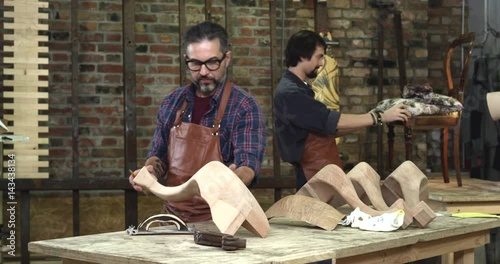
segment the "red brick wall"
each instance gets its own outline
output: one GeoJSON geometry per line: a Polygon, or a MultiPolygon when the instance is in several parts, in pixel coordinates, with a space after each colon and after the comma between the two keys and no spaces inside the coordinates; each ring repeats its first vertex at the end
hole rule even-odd
{"type": "MultiPolygon", "coordinates": [[[[80,116],[79,141],[80,177],[121,176],[123,169],[123,124],[122,41],[122,28],[121,1],[116,1],[82,1],[79,11],[80,39],[79,70],[79,102],[78,111],[80,116]]],[[[178,1],[136,1],[136,22],[137,120],[138,166],[142,165],[150,144],[156,122],[156,112],[164,96],[180,84],[179,49],[178,1]]],[[[51,14],[50,25],[51,30],[50,57],[50,128],[51,142],[50,146],[51,172],[55,177],[67,177],[71,172],[71,123],[70,22],[70,7],[67,1],[50,1],[51,14]]],[[[270,82],[269,9],[267,3],[261,7],[249,4],[232,6],[231,29],[232,34],[230,42],[233,46],[233,63],[232,74],[236,83],[245,88],[256,97],[266,114],[267,124],[271,126],[270,111],[271,101],[270,82]]],[[[190,25],[204,20],[204,0],[186,4],[186,21],[190,25]]],[[[224,24],[224,1],[213,1],[212,14],[215,21],[224,24]]]]}
{"type": "MultiPolygon", "coordinates": [[[[79,16],[80,51],[79,56],[79,99],[78,112],[80,116],[79,140],[80,177],[94,177],[122,176],[124,163],[123,158],[123,140],[122,25],[121,0],[99,1],[80,1],[79,16]]],[[[157,108],[165,95],[180,84],[178,1],[137,0],[136,5],[137,117],[138,167],[142,165],[154,131],[157,108]]],[[[341,92],[343,113],[364,113],[376,105],[376,87],[367,85],[368,76],[377,76],[377,69],[369,66],[364,61],[367,57],[376,58],[377,15],[375,10],[368,6],[368,0],[328,0],[329,29],[340,45],[334,48],[334,54],[341,67],[341,92]]],[[[225,18],[223,0],[213,0],[212,14],[215,21],[224,24],[226,19],[230,19],[233,59],[232,75],[235,82],[246,89],[257,98],[265,113],[269,141],[263,174],[272,175],[272,146],[270,42],[270,23],[268,1],[232,1],[230,18],[225,18]]],[[[71,75],[70,2],[62,1],[50,1],[50,127],[50,144],[51,176],[61,178],[71,176],[71,75]]],[[[407,56],[406,68],[409,81],[420,82],[426,80],[436,83],[442,80],[440,52],[449,36],[454,36],[460,33],[458,8],[461,1],[445,1],[442,5],[429,7],[428,1],[401,1],[397,6],[402,12],[404,38],[407,56]]],[[[292,32],[304,28],[314,29],[313,0],[293,2],[287,0],[283,11],[284,2],[278,1],[278,29],[272,32],[277,35],[280,45],[292,32]]],[[[375,163],[376,135],[362,130],[344,138],[340,149],[350,155],[350,162],[366,161],[375,163]]],[[[386,32],[384,51],[386,59],[397,61],[392,20],[390,16],[382,22],[386,32]]],[[[188,25],[204,20],[204,1],[187,1],[186,9],[188,25]]],[[[384,74],[391,84],[384,89],[384,98],[399,96],[398,71],[396,67],[384,70],[384,74]]],[[[414,138],[420,148],[426,147],[425,134],[414,138]]],[[[401,139],[396,149],[402,154],[401,139]]],[[[421,157],[425,164],[426,156],[421,149],[421,157]]],[[[399,130],[398,139],[402,136],[399,130]]]]}

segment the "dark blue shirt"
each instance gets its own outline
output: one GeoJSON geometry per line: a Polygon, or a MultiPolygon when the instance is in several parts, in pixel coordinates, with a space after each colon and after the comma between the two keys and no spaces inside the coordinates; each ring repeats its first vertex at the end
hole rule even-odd
{"type": "Polygon", "coordinates": [[[287,70],[280,81],[275,92],[273,110],[275,117],[274,121],[275,127],[275,131],[278,142],[278,149],[283,160],[295,165],[299,164],[303,154],[306,140],[309,131],[322,132],[326,134],[336,134],[337,130],[337,126],[340,116],[340,112],[330,110],[322,103],[314,99],[314,92],[309,85],[305,83],[293,73],[287,70]]]}

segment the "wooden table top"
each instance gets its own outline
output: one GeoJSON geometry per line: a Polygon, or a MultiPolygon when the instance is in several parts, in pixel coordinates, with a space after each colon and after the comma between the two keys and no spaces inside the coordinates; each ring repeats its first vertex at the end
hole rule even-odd
{"type": "MultiPolygon", "coordinates": [[[[235,235],[241,238],[247,239],[247,249],[235,251],[225,251],[219,248],[194,244],[193,235],[156,235],[128,236],[125,231],[31,242],[29,244],[29,251],[69,259],[100,263],[223,263],[258,263],[307,262],[324,259],[335,259],[358,255],[428,241],[467,234],[490,229],[500,227],[500,219],[490,218],[458,218],[447,216],[439,216],[426,228],[422,229],[411,226],[405,230],[398,230],[394,232],[380,232],[362,231],[355,228],[338,226],[332,231],[327,231],[311,226],[306,223],[282,218],[271,219],[271,229],[266,238],[259,238],[243,228],[239,229],[235,235]]],[[[195,224],[196,228],[217,231],[212,222],[195,224]]]]}
{"type": "Polygon", "coordinates": [[[463,186],[458,188],[455,178],[450,175],[450,183],[444,183],[442,177],[430,177],[428,185],[429,199],[432,200],[442,202],[500,202],[500,182],[488,181],[465,177],[463,177],[463,186]]]}

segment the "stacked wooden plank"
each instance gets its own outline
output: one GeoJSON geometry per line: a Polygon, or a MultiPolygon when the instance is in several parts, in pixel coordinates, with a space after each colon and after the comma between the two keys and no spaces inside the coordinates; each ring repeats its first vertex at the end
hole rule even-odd
{"type": "MultiPolygon", "coordinates": [[[[13,65],[3,70],[4,79],[2,88],[3,96],[8,102],[3,104],[4,118],[13,122],[8,129],[14,134],[29,137],[29,142],[13,142],[13,149],[4,149],[4,155],[15,154],[16,172],[16,178],[48,178],[48,161],[41,159],[48,156],[48,128],[47,124],[48,118],[47,112],[48,108],[48,83],[47,78],[40,78],[48,75],[48,71],[40,66],[48,64],[48,58],[41,58],[40,53],[48,53],[48,47],[39,46],[40,43],[48,42],[48,36],[39,35],[39,31],[48,31],[48,25],[39,21],[48,21],[48,13],[41,13],[39,8],[48,8],[48,2],[40,2],[36,0],[4,0],[4,5],[13,7],[13,11],[4,11],[5,18],[12,18],[14,22],[5,22],[3,27],[7,30],[12,30],[12,34],[4,34],[5,44],[3,48],[7,54],[11,53],[11,57],[4,57],[4,63],[13,65]],[[44,110],[45,114],[39,113],[44,110]]],[[[6,160],[3,167],[7,167],[6,160]]]]}

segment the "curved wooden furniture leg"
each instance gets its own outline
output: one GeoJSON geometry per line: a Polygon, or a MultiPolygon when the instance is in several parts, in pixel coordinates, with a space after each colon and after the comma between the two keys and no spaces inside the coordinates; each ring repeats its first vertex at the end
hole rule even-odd
{"type": "MultiPolygon", "coordinates": [[[[364,162],[360,162],[347,174],[353,183],[358,193],[358,197],[360,195],[359,189],[364,192],[361,194],[366,194],[374,207],[378,210],[387,210],[393,207],[399,206],[397,200],[389,208],[386,204],[383,198],[380,185],[380,178],[376,171],[368,164],[364,162]]],[[[426,227],[429,223],[433,221],[436,215],[428,205],[423,201],[421,201],[414,206],[406,205],[404,206],[410,210],[404,212],[412,217],[417,226],[421,228],[426,227]]]]}
{"type": "Polygon", "coordinates": [[[391,204],[401,197],[407,202],[410,207],[414,207],[422,200],[427,200],[428,196],[428,179],[418,167],[412,161],[405,161],[384,180],[381,187],[383,196],[386,204],[391,204]]]}
{"type": "MultiPolygon", "coordinates": [[[[356,190],[358,197],[362,198],[363,196],[367,196],[367,200],[378,210],[389,210],[390,208],[386,203],[383,198],[380,183],[380,177],[376,171],[366,162],[359,162],[356,166],[347,173],[348,178],[350,179],[354,186],[356,190]]],[[[391,205],[394,206],[394,203],[391,205]]]]}
{"type": "Polygon", "coordinates": [[[204,166],[194,174],[190,180],[181,185],[172,187],[167,187],[160,184],[155,177],[150,174],[145,167],[141,169],[137,176],[134,178],[134,182],[164,200],[177,201],[183,201],[196,195],[200,196],[209,204],[213,220],[220,232],[232,235],[242,226],[258,236],[265,237],[270,228],[269,223],[265,214],[253,195],[239,178],[226,166],[222,163],[217,161],[212,161],[204,166]]]}
{"type": "Polygon", "coordinates": [[[454,166],[456,174],[457,183],[458,187],[462,187],[462,179],[460,173],[461,173],[460,162],[459,140],[460,139],[461,119],[458,119],[458,123],[455,127],[454,129],[453,142],[453,146],[454,166]]]}
{"type": "Polygon", "coordinates": [[[448,138],[449,132],[448,128],[443,128],[442,131],[442,141],[443,141],[441,145],[441,156],[442,164],[443,178],[445,183],[449,183],[449,176],[448,157],[448,138]]]}
{"type": "MultiPolygon", "coordinates": [[[[351,181],[343,171],[341,168],[333,164],[329,164],[322,169],[301,188],[295,195],[302,195],[312,197],[328,203],[335,197],[342,197],[353,210],[358,207],[363,212],[373,216],[377,216],[383,214],[383,213],[394,212],[401,209],[405,210],[405,212],[409,212],[409,208],[406,207],[404,201],[400,200],[397,204],[388,210],[381,210],[379,211],[372,208],[363,203],[358,196],[351,181]]],[[[412,218],[409,214],[405,214],[405,223],[403,228],[411,224],[412,218]]]]}
{"type": "Polygon", "coordinates": [[[269,219],[275,217],[287,217],[291,219],[302,221],[309,223],[329,231],[333,230],[342,219],[344,215],[329,205],[317,199],[301,195],[290,195],[281,199],[270,207],[265,213],[269,219]]]}
{"type": "Polygon", "coordinates": [[[410,161],[405,161],[383,181],[382,188],[383,197],[387,204],[402,198],[407,203],[409,208],[411,208],[409,212],[415,220],[415,223],[421,228],[426,226],[435,219],[436,215],[430,207],[425,202],[428,197],[428,179],[414,163],[410,161]]]}

